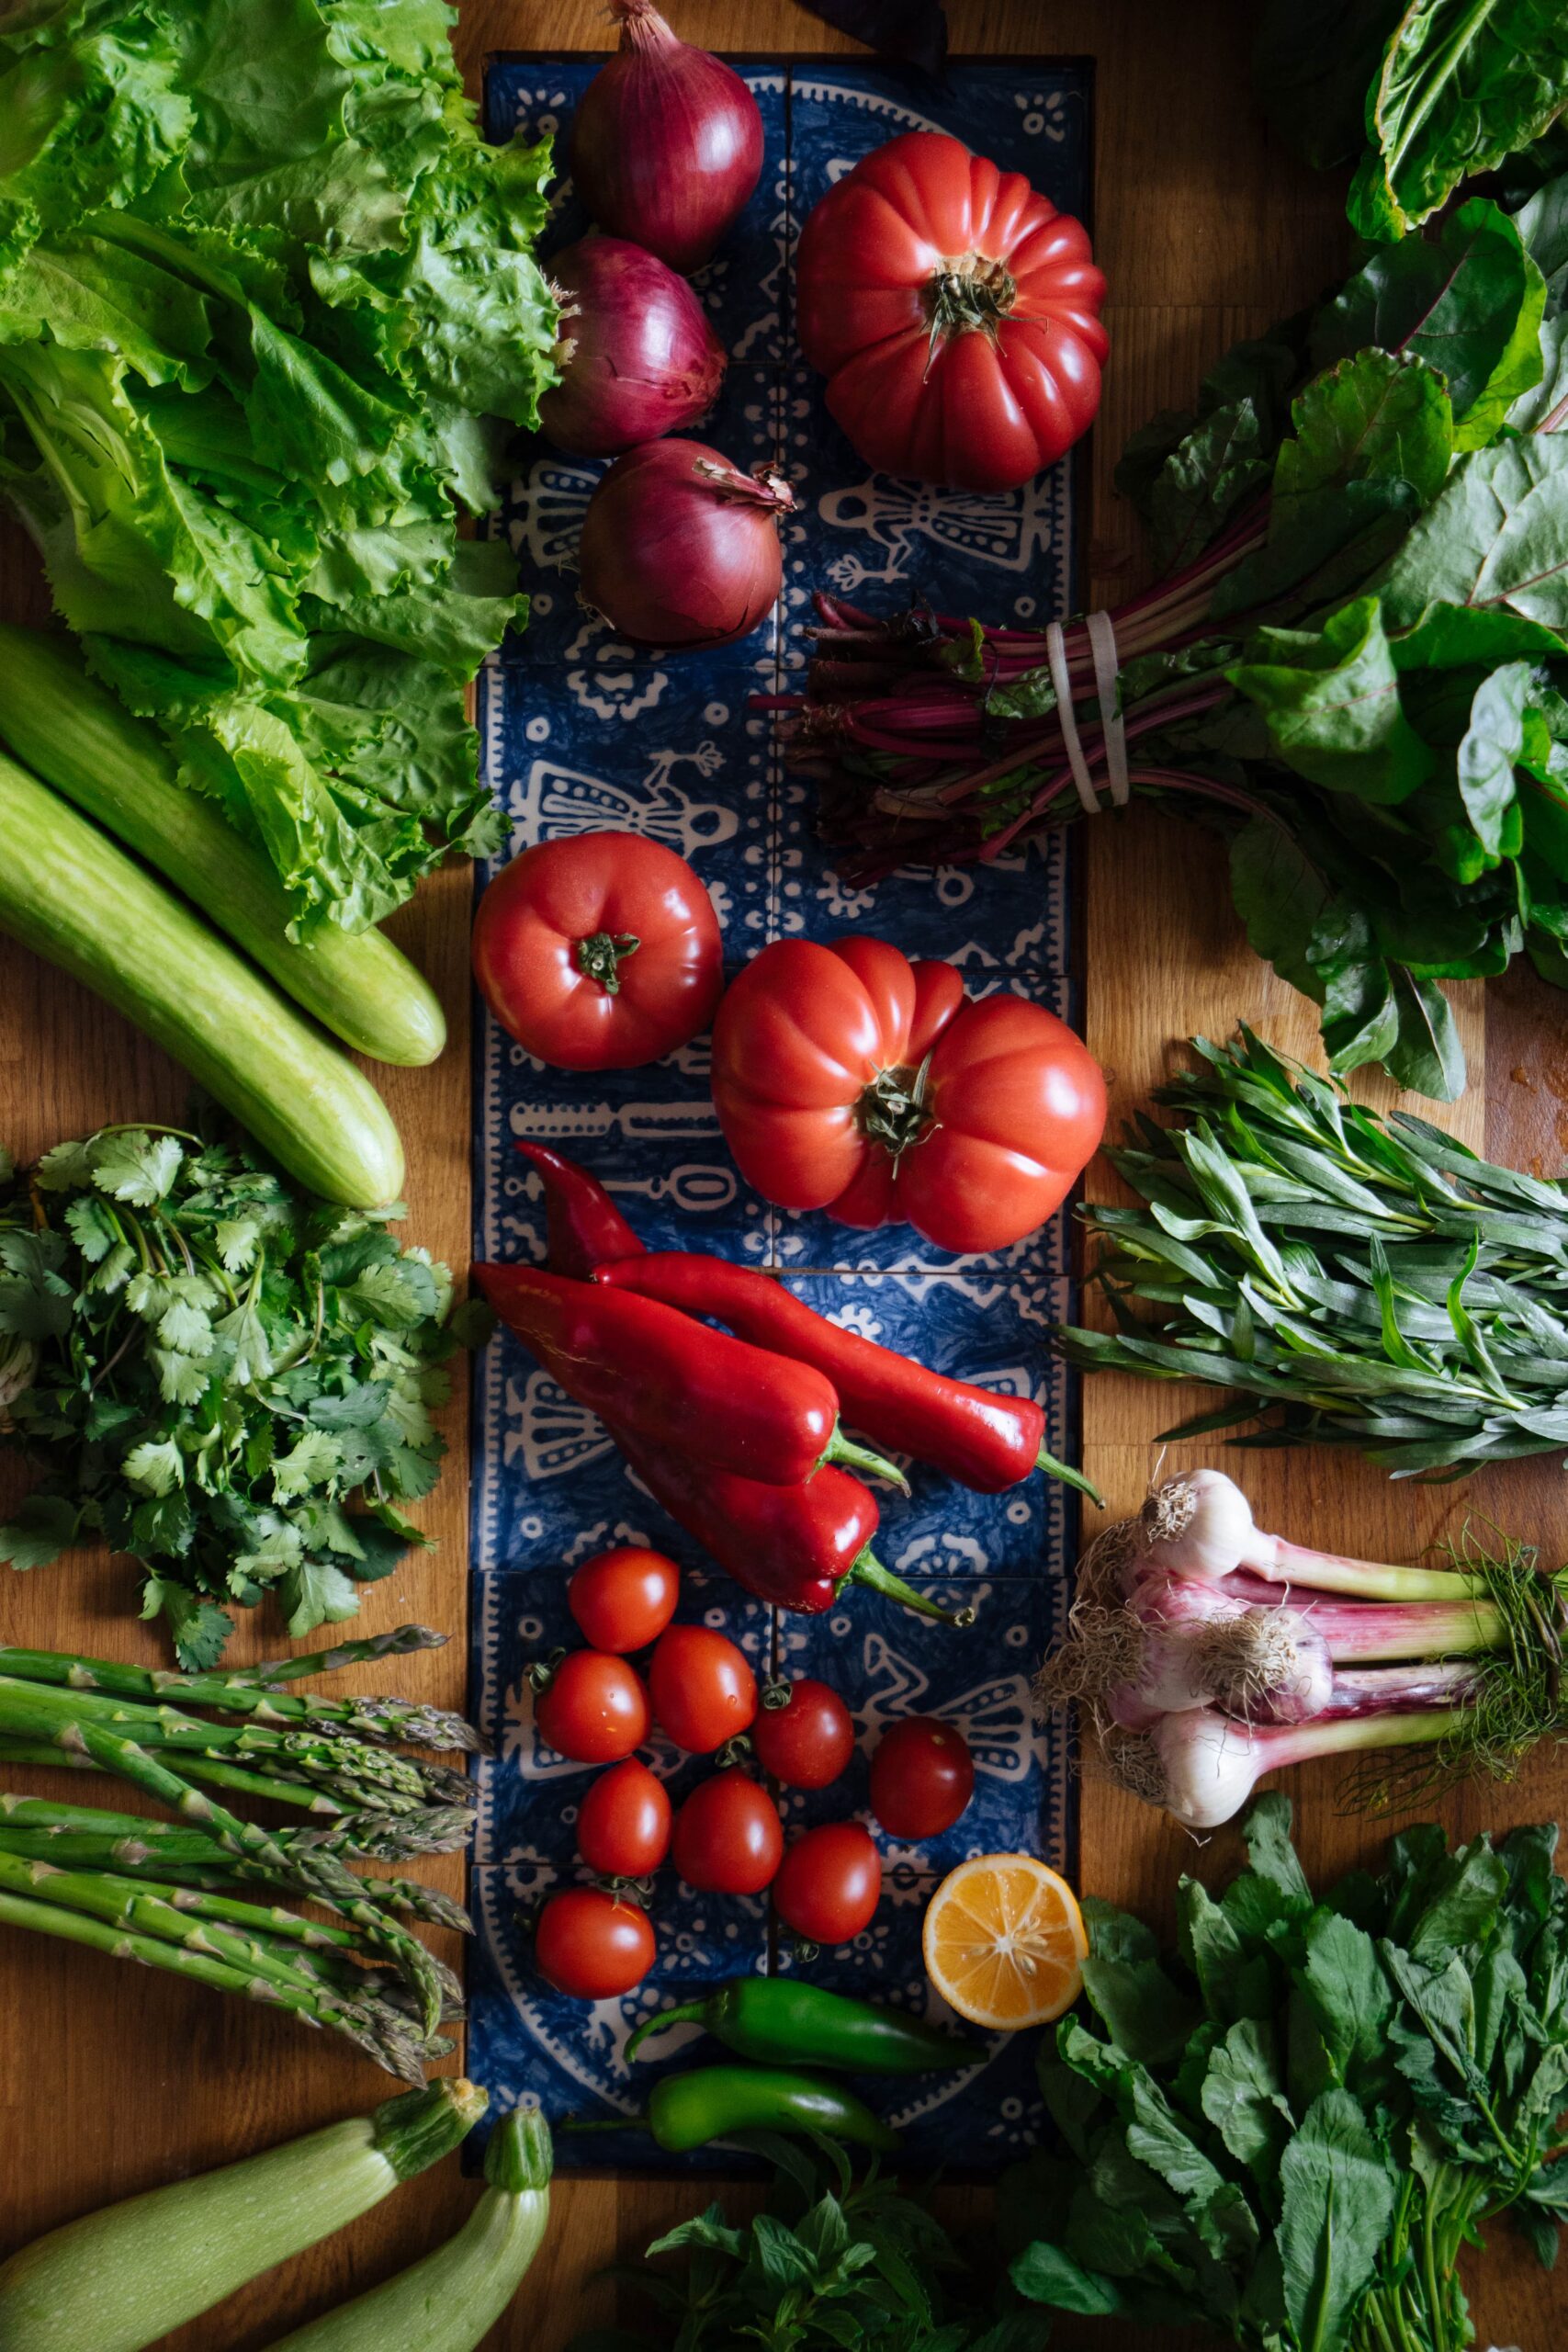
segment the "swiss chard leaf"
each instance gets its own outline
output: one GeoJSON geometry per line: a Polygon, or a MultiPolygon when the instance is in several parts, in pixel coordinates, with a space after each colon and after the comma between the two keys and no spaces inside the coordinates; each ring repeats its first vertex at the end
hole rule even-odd
{"type": "Polygon", "coordinates": [[[1353,226],[1369,238],[1399,239],[1439,207],[1462,177],[1495,169],[1506,156],[1538,139],[1568,100],[1568,26],[1558,10],[1540,0],[1494,0],[1480,7],[1469,0],[1410,0],[1388,42],[1369,103],[1370,150],[1353,185],[1348,209],[1353,226]]]}
{"type": "Polygon", "coordinates": [[[1330,616],[1317,633],[1264,628],[1251,642],[1245,661],[1226,671],[1229,682],[1263,709],[1274,750],[1281,759],[1314,783],[1382,805],[1397,804],[1416,790],[1433,772],[1432,753],[1403,715],[1398,681],[1377,597],[1369,595],[1330,616]]]}
{"type": "Polygon", "coordinates": [[[1445,220],[1436,239],[1415,238],[1375,251],[1314,322],[1311,349],[1314,367],[1322,368],[1375,344],[1390,354],[1421,357],[1444,375],[1461,448],[1486,442],[1506,417],[1509,404],[1540,377],[1538,334],[1544,309],[1545,284],[1512,219],[1488,198],[1473,198],[1445,220]]]}

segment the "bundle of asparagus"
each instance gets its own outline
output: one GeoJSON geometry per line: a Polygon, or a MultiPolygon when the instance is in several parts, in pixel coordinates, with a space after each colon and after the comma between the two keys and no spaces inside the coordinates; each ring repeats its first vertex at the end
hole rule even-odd
{"type": "Polygon", "coordinates": [[[299,1678],[438,1644],[446,1637],[410,1625],[387,1635],[235,1671],[186,1676],[54,1652],[0,1647],[0,1762],[65,1766],[116,1774],[183,1817],[186,1827],[0,1791],[0,1922],[51,1935],[274,2005],[341,2032],[394,2074],[423,2083],[424,2065],[451,2048],[438,2028],[462,2009],[459,1983],[403,1922],[407,1917],[466,1932],[468,1915],[437,1890],[408,1879],[355,1875],[347,1863],[457,1849],[469,1835],[473,1787],[463,1772],[393,1752],[392,1740],[473,1752],[479,1738],[458,1715],[390,1697],[326,1698],[283,1688],[299,1678]],[[328,1815],[327,1826],[271,1831],[240,1817],[206,1792],[211,1785],[328,1815]],[[326,1922],[246,1895],[254,1887],[288,1890],[335,1917],[326,1922]]]}

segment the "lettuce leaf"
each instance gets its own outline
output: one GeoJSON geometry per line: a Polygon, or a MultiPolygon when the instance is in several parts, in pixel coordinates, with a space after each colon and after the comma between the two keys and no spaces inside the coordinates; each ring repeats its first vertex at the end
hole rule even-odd
{"type": "Polygon", "coordinates": [[[452,57],[446,0],[37,0],[0,35],[0,102],[7,105],[9,169],[0,175],[0,479],[44,555],[58,610],[83,637],[94,670],[169,737],[186,786],[208,794],[278,868],[302,934],[329,920],[356,930],[389,912],[449,850],[489,846],[497,835],[463,701],[477,663],[525,611],[508,549],[458,540],[461,514],[490,507],[506,429],[536,423],[538,393],[554,380],[555,306],[532,253],[545,215],[549,147],[480,141],[452,57]]]}

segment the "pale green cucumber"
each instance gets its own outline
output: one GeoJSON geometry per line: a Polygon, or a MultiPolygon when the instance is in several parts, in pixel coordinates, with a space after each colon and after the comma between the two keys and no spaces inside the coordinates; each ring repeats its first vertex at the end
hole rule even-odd
{"type": "Polygon", "coordinates": [[[405,1165],[397,1130],[378,1095],[355,1066],[180,900],[68,804],[0,754],[0,927],[106,999],[181,1064],[305,1187],[336,1203],[372,1207],[398,1197],[405,1165]]]}
{"type": "Polygon", "coordinates": [[[514,2111],[497,2125],[485,2156],[486,2188],[458,2233],[413,2266],[274,2343],[268,2352],[472,2352],[509,2306],[546,2233],[553,2157],[548,2125],[540,2113],[514,2111]]]}
{"type": "Polygon", "coordinates": [[[85,2215],[26,2246],[0,2267],[0,2352],[137,2352],[219,2302],[249,2280],[355,2219],[456,2146],[487,2105],[485,2093],[462,2079],[446,2079],[388,2102],[368,2117],[356,2117],[230,2165],[85,2215]]]}
{"type": "Polygon", "coordinates": [[[376,929],[352,935],[327,922],[302,946],[287,937],[291,904],[268,858],[236,833],[211,802],[176,783],[174,761],[158,735],[91,680],[67,639],[46,632],[0,624],[0,728],[20,762],[156,868],[263,967],[290,997],[355,1050],[392,1065],[421,1066],[436,1059],[446,1040],[446,1022],[438,998],[417,968],[376,929]]]}

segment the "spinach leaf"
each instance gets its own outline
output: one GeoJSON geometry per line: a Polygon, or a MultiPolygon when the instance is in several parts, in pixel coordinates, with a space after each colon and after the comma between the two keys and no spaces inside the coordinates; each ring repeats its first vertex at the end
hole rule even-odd
{"type": "Polygon", "coordinates": [[[1297,2342],[1306,2348],[1345,2344],[1356,2312],[1372,2278],[1394,2211],[1397,2177],[1391,2154],[1371,2131],[1358,2101],[1346,2090],[1329,2089],[1314,2102],[1280,2158],[1281,2211],[1279,2233],[1284,2305],[1297,2342]]]}

